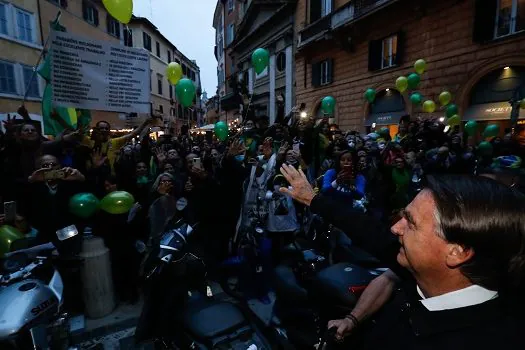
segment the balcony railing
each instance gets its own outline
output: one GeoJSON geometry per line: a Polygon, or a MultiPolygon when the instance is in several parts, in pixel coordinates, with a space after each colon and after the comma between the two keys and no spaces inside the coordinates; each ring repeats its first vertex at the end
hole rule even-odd
{"type": "Polygon", "coordinates": [[[299,47],[307,44],[331,29],[331,14],[328,15],[321,18],[309,25],[304,28],[299,34],[299,47]]]}
{"type": "Polygon", "coordinates": [[[347,24],[375,11],[381,9],[381,8],[397,1],[398,0],[355,0],[349,2],[345,5],[332,13],[331,28],[332,30],[347,24]]]}

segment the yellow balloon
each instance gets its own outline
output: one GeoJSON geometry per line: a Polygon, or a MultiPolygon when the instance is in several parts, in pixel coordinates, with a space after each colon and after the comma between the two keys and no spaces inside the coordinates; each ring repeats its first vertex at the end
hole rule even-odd
{"type": "Polygon", "coordinates": [[[447,125],[451,126],[451,127],[460,125],[461,121],[459,116],[457,114],[447,119],[447,125]]]}
{"type": "Polygon", "coordinates": [[[425,60],[421,59],[419,59],[415,62],[414,67],[414,68],[417,74],[421,74],[420,75],[424,73],[426,69],[426,64],[425,60]]]}
{"type": "Polygon", "coordinates": [[[520,107],[521,109],[525,109],[525,99],[522,99],[520,102],[520,107]]]}
{"type": "Polygon", "coordinates": [[[435,111],[436,107],[435,102],[431,100],[428,100],[423,103],[423,111],[428,113],[432,113],[435,111]]]}
{"type": "Polygon", "coordinates": [[[443,91],[439,96],[439,100],[442,106],[445,106],[449,104],[452,98],[452,97],[451,93],[447,91],[443,91]]]}
{"type": "Polygon", "coordinates": [[[172,85],[176,85],[182,77],[183,75],[181,65],[175,62],[170,62],[172,63],[169,63],[167,68],[166,71],[166,75],[168,80],[172,85]]]}
{"type": "Polygon", "coordinates": [[[120,22],[125,24],[129,23],[132,16],[133,6],[133,0],[103,0],[103,3],[106,9],[111,16],[120,22]]]}

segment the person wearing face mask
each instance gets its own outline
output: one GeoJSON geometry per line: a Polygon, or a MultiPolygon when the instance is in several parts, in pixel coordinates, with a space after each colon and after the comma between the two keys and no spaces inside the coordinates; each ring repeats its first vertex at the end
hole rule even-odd
{"type": "Polygon", "coordinates": [[[321,193],[328,195],[341,197],[353,203],[354,200],[359,200],[365,195],[366,179],[362,174],[355,175],[355,170],[353,164],[353,154],[349,151],[345,151],[340,156],[335,168],[327,171],[324,175],[321,193]]]}

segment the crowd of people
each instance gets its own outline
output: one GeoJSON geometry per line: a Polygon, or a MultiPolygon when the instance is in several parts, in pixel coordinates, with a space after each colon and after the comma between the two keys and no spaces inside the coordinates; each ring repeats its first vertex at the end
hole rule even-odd
{"type": "Polygon", "coordinates": [[[279,103],[277,121],[270,126],[268,117],[249,114],[244,118],[240,132],[222,141],[211,135],[193,135],[188,131],[178,134],[167,132],[155,139],[150,136],[149,127],[154,118],[148,119],[131,133],[112,138],[110,122],[98,121],[90,133],[84,128],[66,131],[52,140],[45,138],[38,123],[30,120],[23,107],[19,112],[24,118],[22,122],[11,120],[4,122],[5,131],[0,138],[0,195],[3,202],[16,201],[17,215],[13,222],[5,222],[5,216],[1,216],[0,224],[10,224],[26,235],[36,236],[41,242],[56,241],[56,231],[73,223],[82,231],[87,227],[93,228],[93,234],[103,237],[111,251],[117,288],[123,300],[136,300],[140,266],[140,242],[147,246],[153,241],[151,226],[151,204],[165,195],[182,205],[179,211],[189,223],[200,223],[193,240],[198,241],[204,260],[216,264],[228,256],[229,243],[236,234],[250,227],[254,218],[261,219],[274,243],[274,255],[277,260],[280,245],[302,230],[310,214],[307,208],[278,189],[290,186],[280,169],[283,164],[302,170],[317,192],[346,204],[383,222],[389,222],[421,190],[421,182],[426,174],[488,174],[515,188],[523,187],[522,176],[524,147],[514,139],[510,130],[505,130],[504,136],[491,138],[492,149],[477,149],[471,138],[456,128],[448,130],[437,120],[418,120],[402,119],[397,134],[392,137],[387,129],[372,130],[368,133],[341,130],[326,119],[302,118],[297,107],[285,117],[283,104],[279,103]],[[128,191],[137,202],[129,214],[113,215],[101,211],[90,218],[79,218],[69,212],[69,199],[75,194],[88,191],[100,198],[116,190],[128,191]]]}

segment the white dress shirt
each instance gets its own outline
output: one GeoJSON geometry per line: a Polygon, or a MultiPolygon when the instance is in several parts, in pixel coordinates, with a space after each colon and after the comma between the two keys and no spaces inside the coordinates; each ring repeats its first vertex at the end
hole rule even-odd
{"type": "Polygon", "coordinates": [[[417,291],[421,298],[421,303],[430,311],[438,311],[466,307],[480,304],[495,298],[499,296],[497,291],[489,290],[478,285],[473,285],[466,288],[440,295],[435,297],[425,298],[419,286],[417,286],[417,291]]]}

